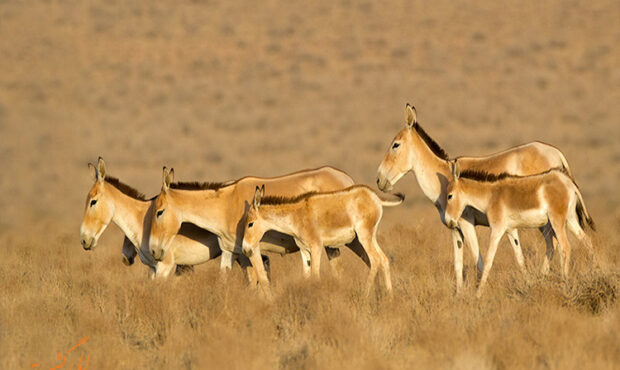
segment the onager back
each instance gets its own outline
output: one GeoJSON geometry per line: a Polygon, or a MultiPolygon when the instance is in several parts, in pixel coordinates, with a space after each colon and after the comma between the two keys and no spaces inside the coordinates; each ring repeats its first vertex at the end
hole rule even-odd
{"type": "MultiPolygon", "coordinates": [[[[248,201],[253,196],[255,187],[263,184],[267,184],[267,190],[271,195],[294,196],[311,191],[330,191],[343,189],[354,184],[353,180],[344,172],[331,167],[326,166],[321,168],[305,170],[277,177],[263,178],[248,176],[235,181],[223,183],[196,183],[174,182],[174,169],[167,170],[164,166],[162,182],[162,189],[155,202],[155,215],[150,232],[150,250],[153,255],[160,259],[164,259],[171,242],[179,230],[182,222],[188,222],[217,235],[222,253],[220,269],[225,271],[231,268],[233,260],[246,257],[240,256],[246,212],[250,207],[248,201]]],[[[300,251],[292,237],[275,232],[266,234],[261,243],[264,250],[284,254],[300,251]]],[[[327,251],[332,266],[336,262],[339,252],[337,248],[327,251]]],[[[301,252],[304,267],[307,271],[307,255],[301,252]]]]}
{"type": "MultiPolygon", "coordinates": [[[[511,234],[518,228],[540,228],[547,238],[556,237],[558,242],[563,276],[568,277],[571,249],[566,233],[566,225],[576,237],[586,245],[593,256],[593,250],[591,241],[584,231],[584,219],[594,230],[594,222],[588,213],[580,191],[571,178],[563,171],[553,169],[537,175],[521,177],[506,174],[494,175],[483,172],[473,172],[461,174],[459,160],[452,161],[452,178],[447,187],[446,223],[452,228],[458,228],[457,222],[466,206],[470,206],[486,214],[491,230],[490,240],[481,281],[476,296],[481,297],[501,237],[506,233],[511,234]]],[[[553,258],[553,244],[547,239],[547,261],[553,258]]]]}
{"type": "MultiPolygon", "coordinates": [[[[367,186],[355,185],[339,191],[319,193],[309,193],[290,198],[276,197],[264,197],[264,187],[256,187],[254,198],[247,216],[243,242],[243,252],[254,262],[260,255],[259,242],[267,230],[275,230],[293,236],[299,248],[308,252],[311,256],[311,272],[314,277],[319,278],[321,250],[325,246],[330,245],[337,246],[350,244],[357,237],[367,256],[370,269],[367,282],[367,293],[371,288],[380,265],[388,293],[392,290],[389,261],[377,243],[376,232],[383,213],[383,206],[396,206],[404,201],[404,196],[399,194],[392,199],[382,198],[367,186]]],[[[269,282],[258,266],[257,273],[261,282],[267,287],[269,282]]]]}

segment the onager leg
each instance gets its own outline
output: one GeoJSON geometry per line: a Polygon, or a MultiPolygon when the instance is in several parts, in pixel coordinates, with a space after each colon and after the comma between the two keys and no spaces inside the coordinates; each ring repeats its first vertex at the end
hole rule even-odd
{"type": "MultiPolygon", "coordinates": [[[[311,274],[311,263],[312,259],[309,250],[303,249],[305,248],[300,247],[300,253],[302,260],[302,264],[303,274],[304,278],[310,278],[311,274]]],[[[299,246],[303,245],[301,243],[296,241],[298,246],[299,246]]]]}
{"type": "Polygon", "coordinates": [[[364,248],[360,242],[359,237],[356,237],[353,241],[345,245],[347,246],[347,247],[359,257],[360,257],[365,264],[370,268],[370,261],[367,253],[364,248]]]}
{"type": "Polygon", "coordinates": [[[311,260],[311,277],[319,281],[320,277],[320,271],[321,255],[323,247],[320,242],[313,242],[310,248],[311,260]]]}
{"type": "Polygon", "coordinates": [[[505,232],[508,234],[510,243],[511,243],[514,253],[516,261],[524,277],[527,277],[527,271],[525,266],[524,259],[521,246],[519,240],[518,233],[516,229],[510,229],[505,232]]]}
{"type": "Polygon", "coordinates": [[[168,277],[173,270],[174,272],[176,265],[174,259],[174,255],[173,251],[168,251],[165,256],[164,260],[158,262],[155,269],[156,273],[155,277],[158,279],[163,279],[168,277]]]}
{"type": "Polygon", "coordinates": [[[573,233],[580,242],[585,245],[590,255],[590,257],[595,267],[599,267],[599,263],[595,253],[591,239],[585,232],[581,227],[576,217],[569,217],[567,221],[567,225],[569,230],[573,233]]]}
{"type": "Polygon", "coordinates": [[[565,279],[568,277],[571,252],[571,247],[568,241],[566,233],[565,220],[560,221],[558,220],[552,220],[551,223],[557,238],[558,242],[562,268],[562,274],[565,279]]]}
{"type": "Polygon", "coordinates": [[[504,227],[499,228],[492,228],[490,238],[489,248],[486,256],[483,274],[476,294],[477,298],[480,298],[485,288],[489,273],[492,266],[495,255],[500,241],[505,231],[504,227]]]}
{"type": "Polygon", "coordinates": [[[373,239],[367,230],[357,232],[358,237],[360,242],[367,254],[369,261],[370,269],[367,280],[366,295],[369,296],[374,283],[381,257],[380,257],[378,253],[374,247],[373,239]]]}
{"type": "Polygon", "coordinates": [[[543,235],[545,239],[546,245],[546,254],[545,254],[541,269],[542,274],[547,275],[550,269],[550,263],[553,258],[555,248],[553,240],[554,232],[549,223],[546,226],[538,228],[543,235]]]}
{"type": "MultiPolygon", "coordinates": [[[[222,248],[222,251],[220,265],[220,273],[225,274],[228,270],[232,269],[232,266],[234,259],[233,253],[229,251],[222,248]]],[[[220,240],[220,245],[223,246],[224,242],[220,240]]]]}
{"type": "Polygon", "coordinates": [[[335,248],[325,247],[326,255],[327,255],[330,266],[332,272],[335,277],[340,278],[342,269],[340,262],[340,253],[341,255],[340,247],[344,246],[339,246],[335,248]]]}
{"type": "Polygon", "coordinates": [[[478,240],[475,230],[474,222],[472,221],[461,218],[459,221],[459,227],[463,235],[463,239],[459,234],[458,237],[461,241],[466,243],[469,247],[472,256],[477,265],[477,269],[479,273],[478,279],[484,268],[484,265],[481,253],[480,252],[478,240]]]}
{"type": "Polygon", "coordinates": [[[125,237],[123,242],[122,253],[122,260],[125,265],[129,266],[133,264],[137,253],[136,249],[131,241],[126,237],[125,237]]]}
{"type": "Polygon", "coordinates": [[[374,234],[372,240],[372,244],[375,250],[380,258],[382,269],[385,286],[388,293],[391,294],[392,292],[391,274],[389,260],[385,254],[380,247],[376,239],[376,230],[374,234]]]}
{"type": "Polygon", "coordinates": [[[259,282],[259,278],[256,272],[251,263],[249,258],[244,255],[240,255],[237,260],[237,262],[241,268],[245,271],[248,282],[250,286],[257,286],[259,282]]]}
{"type": "Polygon", "coordinates": [[[258,278],[261,287],[262,287],[267,299],[272,299],[272,296],[270,288],[270,283],[263,265],[262,254],[254,252],[250,257],[250,260],[258,278]]]}
{"type": "Polygon", "coordinates": [[[462,292],[463,280],[463,242],[457,229],[452,229],[452,235],[454,254],[454,266],[456,277],[456,291],[457,295],[462,292]]]}

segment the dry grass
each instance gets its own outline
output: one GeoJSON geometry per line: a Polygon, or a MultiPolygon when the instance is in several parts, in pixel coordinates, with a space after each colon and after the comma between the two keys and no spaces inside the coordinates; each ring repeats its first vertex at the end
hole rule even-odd
{"type": "MultiPolygon", "coordinates": [[[[88,341],[68,355],[72,363],[82,355],[90,355],[90,368],[337,368],[614,368],[620,363],[618,290],[620,241],[615,233],[620,227],[620,145],[619,2],[615,0],[456,3],[449,0],[426,2],[315,1],[311,2],[149,1],[67,1],[0,2],[0,242],[0,369],[28,368],[34,361],[48,367],[58,363],[55,357],[88,335],[88,341]],[[527,283],[519,274],[507,245],[501,245],[484,300],[473,300],[476,273],[468,258],[465,297],[455,299],[450,236],[438,223],[435,210],[409,175],[396,186],[408,196],[404,205],[386,211],[379,239],[393,262],[394,298],[388,301],[381,291],[367,299],[361,295],[366,267],[345,251],[343,281],[333,280],[327,267],[320,283],[302,281],[299,256],[271,257],[276,303],[264,304],[236,268],[223,283],[213,262],[198,267],[194,273],[162,282],[147,281],[144,266],[125,267],[120,260],[121,237],[115,226],[105,233],[94,253],[82,252],[76,236],[90,179],[85,163],[103,155],[111,173],[151,196],[160,189],[161,165],[174,166],[179,180],[221,181],[250,174],[269,176],[327,164],[342,168],[360,183],[374,184],[376,169],[392,137],[404,125],[404,103],[414,103],[423,128],[451,154],[481,155],[534,139],[556,144],[566,155],[600,231],[594,237],[601,265],[592,269],[584,249],[575,246],[573,278],[565,283],[554,273],[545,278],[534,274],[527,283]]],[[[539,268],[544,244],[537,232],[522,232],[526,262],[531,272],[539,268]]],[[[480,230],[484,251],[489,232],[480,230]]]]}
{"type": "MultiPolygon", "coordinates": [[[[381,242],[393,262],[394,297],[387,298],[379,283],[376,292],[367,298],[362,293],[366,266],[350,252],[343,253],[343,279],[337,281],[326,268],[321,282],[305,281],[301,276],[299,255],[272,258],[272,275],[276,296],[274,304],[265,303],[247,283],[238,268],[224,281],[219,275],[217,263],[209,263],[188,274],[161,282],[147,282],[145,266],[124,267],[120,262],[116,240],[104,244],[92,252],[80,252],[75,234],[51,241],[47,248],[34,249],[42,240],[22,241],[2,239],[4,258],[0,270],[3,291],[0,356],[3,368],[24,368],[37,361],[46,367],[56,363],[56,352],[65,351],[86,335],[90,339],[67,358],[77,362],[79,355],[90,356],[91,368],[220,368],[386,368],[572,368],[586,362],[594,368],[614,368],[620,360],[618,341],[620,309],[616,301],[620,282],[618,271],[608,266],[593,270],[583,248],[575,248],[574,276],[565,283],[559,277],[557,260],[549,277],[539,276],[530,265],[531,276],[527,281],[520,275],[507,242],[501,247],[491,275],[489,288],[482,300],[474,299],[475,269],[469,262],[466,292],[462,299],[453,296],[454,282],[447,231],[430,221],[415,227],[394,226],[381,233],[381,242]]],[[[598,236],[599,257],[617,263],[618,239],[598,236]]],[[[542,260],[543,238],[526,236],[523,241],[532,266],[542,260]]]]}

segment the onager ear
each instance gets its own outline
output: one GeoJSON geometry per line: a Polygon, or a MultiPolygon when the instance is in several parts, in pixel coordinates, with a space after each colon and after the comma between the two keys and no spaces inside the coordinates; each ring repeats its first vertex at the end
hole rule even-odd
{"type": "Polygon", "coordinates": [[[99,181],[103,181],[105,178],[106,172],[106,168],[105,163],[102,157],[99,157],[98,159],[97,172],[97,180],[99,181]]]}
{"type": "Polygon", "coordinates": [[[164,165],[163,169],[162,180],[162,189],[166,192],[170,189],[170,185],[174,180],[174,171],[172,167],[168,172],[168,170],[164,165]]]}
{"type": "Polygon", "coordinates": [[[417,116],[416,111],[414,107],[408,103],[407,102],[406,108],[406,112],[407,126],[412,127],[416,122],[417,124],[417,116]]]}
{"type": "Polygon", "coordinates": [[[98,180],[98,173],[97,169],[93,164],[89,162],[88,164],[89,172],[91,172],[91,174],[95,182],[98,180]]]}
{"type": "Polygon", "coordinates": [[[265,184],[262,184],[261,189],[261,198],[265,196],[265,184]]]}
{"type": "Polygon", "coordinates": [[[454,180],[457,180],[460,176],[461,171],[460,170],[460,166],[457,160],[455,160],[451,162],[451,164],[452,174],[454,178],[454,180]]]}
{"type": "Polygon", "coordinates": [[[260,205],[260,203],[262,195],[262,189],[264,189],[264,184],[262,188],[259,188],[257,185],[256,188],[255,193],[253,201],[253,207],[257,210],[260,205]]]}

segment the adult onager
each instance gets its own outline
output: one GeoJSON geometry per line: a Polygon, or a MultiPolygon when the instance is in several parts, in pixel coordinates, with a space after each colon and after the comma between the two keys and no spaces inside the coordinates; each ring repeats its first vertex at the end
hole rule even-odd
{"type": "MultiPolygon", "coordinates": [[[[445,225],[446,188],[450,175],[449,156],[422,128],[417,121],[415,108],[406,104],[406,125],[394,138],[378,169],[377,186],[384,191],[390,191],[395,183],[408,172],[413,172],[424,194],[437,208],[441,220],[445,225]]],[[[570,176],[570,171],[565,157],[556,147],[540,142],[531,142],[487,156],[479,157],[458,157],[462,170],[482,170],[495,175],[504,172],[524,176],[543,172],[553,168],[563,168],[570,176]]],[[[488,226],[486,216],[472,208],[467,207],[458,221],[460,232],[453,230],[452,234],[454,254],[454,264],[456,275],[456,290],[458,294],[462,291],[463,272],[463,239],[468,243],[473,257],[477,262],[478,270],[482,271],[484,267],[475,230],[475,225],[488,226]]],[[[518,235],[516,231],[509,238],[517,256],[517,261],[522,270],[525,271],[518,235]]]]}
{"type": "MultiPolygon", "coordinates": [[[[383,212],[383,206],[396,206],[404,201],[404,195],[397,194],[397,199],[385,199],[365,185],[354,185],[343,190],[317,193],[313,192],[290,198],[278,197],[264,197],[264,189],[257,186],[251,208],[248,212],[243,241],[243,253],[249,257],[252,262],[257,261],[261,251],[258,243],[267,231],[274,230],[292,236],[300,249],[311,255],[311,271],[313,276],[319,278],[321,253],[324,246],[337,246],[349,244],[357,237],[367,256],[370,269],[367,284],[367,294],[372,286],[379,266],[381,267],[386,288],[388,292],[392,290],[389,261],[377,243],[376,234],[383,212]]],[[[269,282],[265,273],[259,266],[256,270],[260,282],[268,286],[269,282]]]]}
{"type": "MultiPolygon", "coordinates": [[[[255,186],[265,184],[269,195],[294,196],[312,191],[330,191],[342,189],[354,184],[353,180],[344,172],[327,166],[271,178],[245,177],[238,180],[224,183],[198,183],[174,182],[174,171],[164,168],[162,189],[156,200],[156,216],[152,221],[150,248],[153,255],[160,258],[168,252],[170,242],[183,222],[190,222],[217,235],[222,252],[221,269],[223,270],[231,268],[232,260],[241,253],[246,212],[250,207],[248,200],[253,198],[255,186]]],[[[292,237],[276,232],[268,232],[261,241],[262,250],[283,254],[295,252],[299,250],[292,237]]],[[[302,251],[301,255],[303,260],[304,272],[309,275],[310,256],[302,251]]],[[[339,249],[327,249],[328,257],[333,261],[339,254],[339,249]]]]}
{"type": "MultiPolygon", "coordinates": [[[[563,277],[568,277],[571,249],[566,233],[566,226],[581,241],[586,244],[591,254],[594,255],[591,241],[584,231],[584,219],[594,231],[594,223],[588,212],[578,187],[570,177],[560,170],[550,170],[540,174],[529,176],[492,175],[482,172],[461,173],[458,159],[452,165],[452,178],[447,187],[447,203],[445,218],[448,227],[458,228],[458,220],[465,207],[469,206],[486,215],[491,230],[490,239],[483,272],[476,296],[481,296],[487,280],[500,239],[505,233],[510,234],[517,228],[548,228],[544,234],[551,238],[554,234],[558,242],[563,277]]],[[[553,256],[553,246],[547,243],[546,259],[551,260],[553,256]]]]}
{"type": "MultiPolygon", "coordinates": [[[[130,265],[137,254],[142,262],[150,268],[151,277],[167,277],[177,265],[196,265],[217,257],[221,254],[216,235],[190,224],[184,224],[179,233],[171,242],[170,251],[164,260],[158,261],[150,254],[148,240],[153,212],[154,199],[146,199],[144,195],[113,177],[106,175],[106,167],[103,159],[99,158],[97,167],[89,163],[89,167],[93,173],[94,183],[87,196],[84,216],[80,231],[81,244],[86,251],[95,247],[100,236],[112,220],[125,233],[125,241],[123,245],[123,263],[130,265]]],[[[250,266],[247,259],[242,267],[250,266]]]]}

